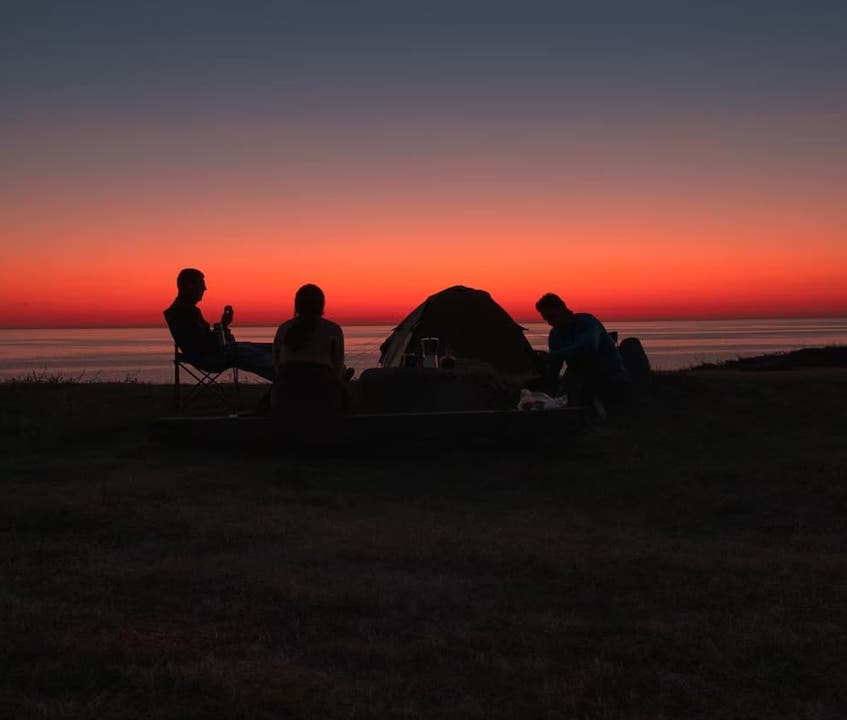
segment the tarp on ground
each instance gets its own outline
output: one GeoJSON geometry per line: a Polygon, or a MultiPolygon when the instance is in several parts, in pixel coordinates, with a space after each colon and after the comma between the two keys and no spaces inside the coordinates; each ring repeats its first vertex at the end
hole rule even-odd
{"type": "Polygon", "coordinates": [[[487,364],[499,372],[512,374],[537,373],[539,368],[537,355],[524,335],[524,331],[499,304],[494,301],[488,292],[463,286],[453,286],[430,296],[401,322],[381,346],[380,365],[387,368],[403,366],[406,353],[421,357],[421,339],[427,337],[439,337],[439,354],[454,356],[459,368],[464,364],[487,364]]]}

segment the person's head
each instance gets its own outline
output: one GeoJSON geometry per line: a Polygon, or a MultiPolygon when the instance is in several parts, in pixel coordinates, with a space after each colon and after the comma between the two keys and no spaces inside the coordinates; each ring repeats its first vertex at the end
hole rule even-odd
{"type": "Polygon", "coordinates": [[[309,317],[319,317],[323,315],[325,304],[325,297],[323,292],[317,285],[311,284],[306,284],[299,288],[295,295],[295,314],[300,316],[309,317]]]}
{"type": "Polygon", "coordinates": [[[319,318],[323,315],[325,303],[324,294],[320,288],[313,284],[306,284],[299,288],[295,295],[295,319],[287,331],[284,340],[284,345],[293,350],[297,350],[311,337],[318,325],[319,318]]]}
{"type": "Polygon", "coordinates": [[[178,296],[195,303],[201,300],[206,289],[204,278],[204,274],[199,270],[194,268],[184,268],[179,273],[177,277],[178,296]]]}
{"type": "Polygon", "coordinates": [[[561,325],[569,321],[573,314],[562,299],[557,295],[553,293],[547,293],[540,298],[536,304],[536,308],[543,318],[549,325],[554,326],[561,325]]]}

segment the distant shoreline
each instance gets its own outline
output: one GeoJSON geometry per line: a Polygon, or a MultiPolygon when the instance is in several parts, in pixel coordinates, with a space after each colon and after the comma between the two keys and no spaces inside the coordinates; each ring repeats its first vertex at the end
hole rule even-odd
{"type": "MultiPolygon", "coordinates": [[[[813,347],[784,352],[769,353],[753,356],[728,360],[717,363],[703,363],[687,369],[692,371],[705,370],[734,369],[752,371],[823,368],[828,367],[847,367],[847,345],[827,345],[829,346],[813,347]]],[[[668,372],[682,372],[685,370],[676,370],[668,372]]]]}
{"type": "MultiPolygon", "coordinates": [[[[681,317],[619,318],[600,316],[604,323],[610,326],[616,323],[716,323],[714,324],[741,322],[816,321],[847,321],[847,313],[828,315],[786,315],[711,317],[681,317]]],[[[70,325],[0,326],[0,331],[76,330],[157,329],[164,327],[163,323],[130,323],[128,324],[110,324],[70,325]]],[[[351,322],[339,320],[344,327],[374,327],[395,326],[402,322],[403,318],[391,320],[366,322],[351,322]]],[[[243,322],[238,325],[247,328],[277,328],[278,322],[243,322]]],[[[513,319],[520,325],[544,324],[539,317],[513,319]]]]}

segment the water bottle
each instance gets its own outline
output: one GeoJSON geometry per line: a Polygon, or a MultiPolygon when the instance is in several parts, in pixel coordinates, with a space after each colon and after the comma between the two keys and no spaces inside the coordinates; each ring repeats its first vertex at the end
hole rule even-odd
{"type": "Polygon", "coordinates": [[[438,357],[437,353],[439,344],[439,337],[425,337],[421,339],[423,362],[423,368],[438,368],[438,357]]]}

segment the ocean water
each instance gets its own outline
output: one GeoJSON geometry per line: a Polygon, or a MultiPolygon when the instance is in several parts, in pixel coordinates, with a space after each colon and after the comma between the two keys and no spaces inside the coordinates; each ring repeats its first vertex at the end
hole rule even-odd
{"type": "MultiPolygon", "coordinates": [[[[0,381],[30,377],[61,377],[82,382],[123,381],[166,383],[171,382],[173,345],[166,327],[144,328],[50,329],[0,329],[0,381]]],[[[697,321],[631,321],[606,323],[607,329],[618,331],[620,338],[635,336],[641,340],[655,370],[672,370],[708,362],[809,347],[847,343],[847,318],[812,319],[719,320],[697,321]]],[[[344,327],[347,363],[359,372],[378,365],[379,346],[393,329],[393,325],[361,325],[344,327]]],[[[256,326],[232,327],[238,340],[271,342],[276,328],[256,326]]],[[[524,323],[527,337],[533,347],[546,349],[547,326],[542,323],[524,323]]],[[[264,382],[245,372],[244,381],[264,382]]]]}

